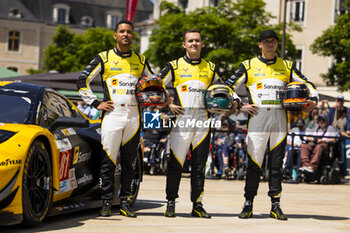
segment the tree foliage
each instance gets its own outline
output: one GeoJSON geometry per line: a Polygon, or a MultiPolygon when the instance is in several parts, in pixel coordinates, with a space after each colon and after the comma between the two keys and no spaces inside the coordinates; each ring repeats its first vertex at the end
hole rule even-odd
{"type": "MultiPolygon", "coordinates": [[[[51,42],[45,51],[44,64],[44,69],[40,70],[29,70],[31,74],[42,72],[46,72],[51,70],[55,70],[61,73],[80,71],[82,71],[91,60],[100,52],[114,48],[117,43],[113,37],[113,31],[105,28],[90,28],[83,34],[75,34],[69,30],[70,29],[66,26],[59,25],[52,39],[52,44],[51,42]]],[[[132,48],[139,52],[139,38],[137,34],[135,34],[135,44],[132,48]]]]}
{"type": "MultiPolygon", "coordinates": [[[[326,30],[325,30],[321,36],[317,38],[311,46],[311,51],[318,54],[322,56],[333,56],[333,62],[327,73],[322,75],[323,79],[326,81],[327,85],[338,86],[339,91],[345,91],[350,90],[350,23],[350,11],[338,17],[335,25],[331,26],[326,30]]],[[[350,7],[350,1],[347,1],[345,6],[350,7]]]]}
{"type": "MultiPolygon", "coordinates": [[[[171,3],[164,1],[161,4],[161,11],[165,12],[159,19],[156,27],[152,32],[149,49],[145,53],[151,63],[161,69],[168,61],[176,59],[184,55],[185,51],[181,45],[183,38],[183,33],[188,29],[194,28],[201,31],[202,37],[205,42],[205,46],[202,50],[202,57],[213,62],[218,66],[225,77],[232,75],[234,71],[243,60],[250,58],[259,54],[258,41],[260,33],[267,28],[274,29],[279,34],[280,42],[282,38],[281,34],[282,24],[276,25],[270,25],[269,22],[274,16],[264,10],[265,4],[263,0],[221,0],[217,7],[209,7],[199,8],[191,12],[187,12],[171,3]]],[[[296,53],[296,48],[292,43],[288,34],[286,37],[286,58],[292,58],[296,53]]],[[[299,27],[289,25],[292,30],[299,30],[299,27]]]]}

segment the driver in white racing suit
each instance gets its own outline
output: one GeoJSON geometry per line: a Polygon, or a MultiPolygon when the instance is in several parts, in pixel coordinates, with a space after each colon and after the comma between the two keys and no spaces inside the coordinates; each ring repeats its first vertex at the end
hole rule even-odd
{"type": "Polygon", "coordinates": [[[257,193],[260,177],[260,171],[263,161],[266,148],[268,144],[269,152],[269,157],[268,161],[269,171],[269,190],[268,194],[272,202],[272,207],[270,213],[270,217],[282,220],[287,220],[280,207],[280,200],[282,189],[281,185],[282,179],[282,166],[286,144],[287,128],[287,118],[286,111],[282,109],[281,100],[281,94],[283,89],[289,82],[298,81],[306,84],[310,92],[309,106],[303,110],[308,111],[317,106],[318,98],[318,94],[313,84],[309,82],[296,68],[293,62],[276,57],[276,51],[278,44],[278,39],[276,33],[272,30],[266,30],[260,34],[259,48],[262,50],[262,54],[257,57],[245,61],[241,63],[238,70],[226,82],[235,92],[240,85],[245,84],[247,91],[249,100],[249,104],[244,106],[241,103],[239,107],[242,112],[250,114],[248,125],[248,149],[249,158],[245,189],[245,197],[246,201],[242,211],[239,216],[241,218],[252,218],[253,200],[257,193]]]}
{"type": "MultiPolygon", "coordinates": [[[[220,80],[215,64],[200,57],[200,53],[203,46],[203,42],[199,31],[193,29],[187,31],[184,35],[184,40],[182,45],[186,50],[186,55],[176,60],[169,62],[161,72],[160,75],[164,80],[165,85],[170,84],[176,89],[176,101],[178,105],[170,104],[169,106],[173,113],[178,114],[175,123],[178,124],[171,129],[170,138],[171,157],[168,165],[166,189],[166,197],[168,201],[165,213],[165,217],[175,217],[175,199],[178,198],[178,192],[183,166],[188,152],[191,147],[191,200],[193,203],[192,216],[207,218],[211,217],[205,210],[202,205],[202,198],[204,190],[204,182],[205,176],[204,171],[209,151],[210,139],[210,124],[197,125],[197,122],[209,122],[209,115],[204,105],[204,94],[209,85],[213,82],[220,80]]],[[[239,104],[235,102],[233,108],[239,104]]],[[[239,96],[236,96],[237,101],[239,96]]]]}
{"type": "Polygon", "coordinates": [[[85,102],[104,112],[103,113],[101,128],[101,134],[102,152],[100,169],[101,187],[101,197],[103,204],[100,214],[102,216],[110,216],[112,200],[114,196],[114,176],[117,163],[117,156],[120,149],[121,181],[121,190],[119,196],[121,200],[120,211],[121,214],[129,217],[136,217],[136,215],[129,205],[130,199],[132,196],[132,189],[131,185],[134,177],[134,171],[133,164],[137,155],[137,150],[140,138],[140,114],[135,94],[135,87],[140,77],[153,74],[144,56],[133,51],[130,48],[133,38],[133,25],[128,20],[122,20],[116,26],[114,36],[117,42],[116,48],[99,53],[84,70],[79,77],[77,84],[80,95],[85,102]],[[91,81],[101,73],[104,98],[103,102],[99,102],[90,87],[91,81]]]}

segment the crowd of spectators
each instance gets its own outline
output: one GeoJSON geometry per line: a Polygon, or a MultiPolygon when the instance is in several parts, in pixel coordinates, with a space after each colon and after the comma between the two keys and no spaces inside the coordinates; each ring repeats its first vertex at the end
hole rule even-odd
{"type": "Polygon", "coordinates": [[[337,154],[340,164],[340,173],[342,177],[347,176],[346,164],[345,139],[350,139],[350,113],[348,108],[344,106],[344,97],[339,95],[334,106],[330,107],[327,100],[322,100],[318,107],[314,109],[306,116],[302,114],[297,114],[289,113],[289,135],[287,139],[286,156],[284,167],[284,172],[287,177],[292,176],[292,171],[293,167],[298,172],[303,172],[314,173],[316,172],[322,156],[323,152],[328,150],[330,146],[335,145],[338,147],[337,154]]]}

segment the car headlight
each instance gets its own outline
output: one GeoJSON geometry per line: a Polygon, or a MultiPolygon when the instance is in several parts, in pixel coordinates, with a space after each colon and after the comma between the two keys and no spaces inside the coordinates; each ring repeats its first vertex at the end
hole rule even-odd
{"type": "Polygon", "coordinates": [[[6,141],[14,135],[17,133],[15,132],[3,130],[0,130],[0,143],[2,143],[6,141]]]}

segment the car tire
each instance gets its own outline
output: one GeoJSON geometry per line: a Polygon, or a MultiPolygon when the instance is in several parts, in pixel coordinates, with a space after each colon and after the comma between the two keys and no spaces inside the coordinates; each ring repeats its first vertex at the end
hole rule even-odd
{"type": "Polygon", "coordinates": [[[53,190],[52,169],[49,154],[44,144],[39,140],[35,140],[32,144],[28,152],[24,166],[22,185],[22,193],[23,215],[23,220],[25,225],[34,226],[40,223],[44,218],[48,212],[51,206],[52,202],[53,190]]]}

